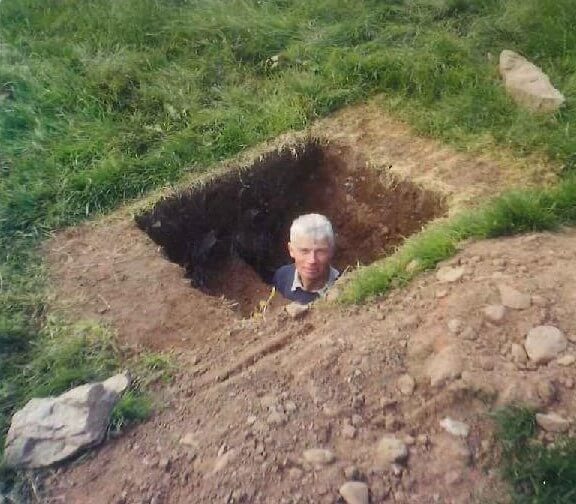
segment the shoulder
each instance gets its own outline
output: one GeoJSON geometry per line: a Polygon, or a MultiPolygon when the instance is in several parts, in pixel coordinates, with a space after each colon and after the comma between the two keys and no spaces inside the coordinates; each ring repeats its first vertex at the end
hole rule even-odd
{"type": "Polygon", "coordinates": [[[293,278],[295,270],[295,266],[292,264],[288,264],[290,265],[285,265],[277,269],[274,275],[274,282],[284,280],[284,279],[292,277],[291,279],[293,278]]]}
{"type": "Polygon", "coordinates": [[[289,291],[292,285],[294,277],[295,268],[293,264],[289,264],[291,265],[286,265],[279,268],[276,271],[273,278],[272,283],[283,295],[286,295],[289,291]]]}

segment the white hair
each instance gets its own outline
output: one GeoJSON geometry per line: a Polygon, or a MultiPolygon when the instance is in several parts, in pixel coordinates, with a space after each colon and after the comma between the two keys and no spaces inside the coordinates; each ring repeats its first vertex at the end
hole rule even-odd
{"type": "Polygon", "coordinates": [[[290,230],[290,241],[295,242],[298,237],[308,237],[317,240],[327,240],[331,247],[334,247],[335,240],[332,225],[328,219],[324,215],[311,213],[303,215],[295,219],[292,224],[290,230]]]}

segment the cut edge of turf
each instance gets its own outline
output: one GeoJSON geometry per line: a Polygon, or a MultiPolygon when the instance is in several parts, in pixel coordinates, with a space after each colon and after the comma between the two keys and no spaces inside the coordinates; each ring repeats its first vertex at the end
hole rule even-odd
{"type": "MultiPolygon", "coordinates": [[[[290,130],[273,138],[246,148],[231,157],[206,165],[200,170],[196,169],[187,171],[176,181],[155,189],[137,198],[127,200],[114,210],[94,213],[88,219],[74,225],[91,224],[95,225],[104,220],[128,217],[133,219],[143,213],[150,211],[158,202],[207,185],[230,172],[242,172],[251,169],[255,162],[267,155],[291,149],[295,155],[312,142],[321,146],[340,145],[340,140],[322,132],[323,126],[346,111],[362,106],[372,107],[380,113],[388,115],[393,121],[406,126],[413,135],[440,142],[458,152],[485,157],[502,165],[510,175],[510,187],[527,187],[555,185],[558,181],[565,164],[551,158],[542,150],[523,156],[497,143],[495,139],[491,138],[475,145],[465,145],[422,133],[410,125],[410,121],[388,104],[382,95],[377,95],[365,101],[349,105],[315,121],[301,130],[290,130]]],[[[449,204],[451,213],[469,208],[471,203],[476,204],[478,200],[470,201],[466,199],[454,198],[441,187],[419,179],[418,184],[452,200],[449,204]]],[[[376,170],[379,164],[370,166],[376,170]]],[[[55,230],[46,234],[50,236],[54,234],[55,230]]]]}

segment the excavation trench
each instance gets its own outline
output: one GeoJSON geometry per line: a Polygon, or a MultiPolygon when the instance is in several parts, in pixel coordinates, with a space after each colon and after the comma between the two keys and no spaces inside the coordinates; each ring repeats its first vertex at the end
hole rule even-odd
{"type": "Polygon", "coordinates": [[[272,276],[276,268],[290,261],[286,247],[291,221],[302,213],[315,212],[325,214],[333,223],[336,233],[336,250],[334,265],[341,271],[359,264],[368,264],[388,253],[406,237],[420,229],[428,221],[445,214],[447,208],[444,200],[435,192],[423,189],[409,181],[395,179],[388,170],[368,168],[359,155],[350,150],[312,142],[303,145],[270,152],[260,157],[251,167],[232,170],[201,185],[196,185],[160,201],[149,211],[136,216],[137,223],[163,250],[167,258],[183,267],[193,287],[211,296],[224,296],[244,316],[249,315],[260,300],[266,298],[272,276]]]}

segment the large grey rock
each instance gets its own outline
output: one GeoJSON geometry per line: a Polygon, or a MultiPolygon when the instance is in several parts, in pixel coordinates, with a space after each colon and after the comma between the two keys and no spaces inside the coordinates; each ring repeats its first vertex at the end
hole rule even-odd
{"type": "Polygon", "coordinates": [[[6,439],[5,462],[8,467],[35,468],[48,466],[70,458],[80,451],[100,443],[104,439],[111,412],[122,391],[128,387],[130,381],[128,375],[120,374],[104,382],[87,384],[74,388],[58,397],[38,398],[31,399],[23,408],[14,414],[6,439]]]}
{"type": "Polygon", "coordinates": [[[522,105],[531,110],[541,112],[551,112],[555,111],[563,105],[565,101],[564,97],[551,83],[549,77],[536,66],[520,55],[510,50],[504,50],[500,55],[499,69],[506,89],[516,103],[522,105]]]}
{"type": "Polygon", "coordinates": [[[525,341],[525,348],[529,358],[537,364],[546,363],[552,360],[567,348],[567,339],[559,329],[553,326],[539,326],[530,330],[525,341]]]}

